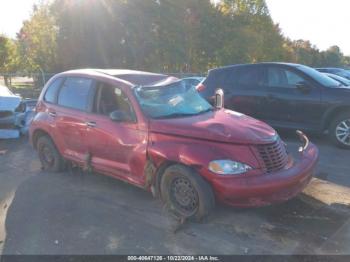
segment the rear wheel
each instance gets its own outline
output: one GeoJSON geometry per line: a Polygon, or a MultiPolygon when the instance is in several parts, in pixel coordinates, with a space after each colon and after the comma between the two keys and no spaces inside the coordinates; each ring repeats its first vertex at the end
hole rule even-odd
{"type": "Polygon", "coordinates": [[[163,201],[169,209],[181,218],[190,218],[199,221],[206,217],[215,204],[215,198],[211,186],[200,176],[190,168],[180,165],[173,165],[166,169],[161,180],[161,196],[163,201]]]}
{"type": "Polygon", "coordinates": [[[339,147],[347,149],[350,149],[350,112],[346,112],[346,113],[341,114],[335,118],[331,124],[330,129],[330,136],[332,141],[339,147]]]}
{"type": "Polygon", "coordinates": [[[50,138],[46,136],[42,136],[38,139],[36,148],[38,152],[39,158],[41,162],[43,170],[51,172],[58,172],[63,170],[64,166],[64,160],[56,148],[54,144],[50,138]]]}

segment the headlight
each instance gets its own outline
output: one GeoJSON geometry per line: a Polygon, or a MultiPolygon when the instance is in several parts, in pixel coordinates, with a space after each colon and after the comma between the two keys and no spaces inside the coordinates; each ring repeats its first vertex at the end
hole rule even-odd
{"type": "Polygon", "coordinates": [[[209,163],[209,170],[213,172],[214,173],[222,175],[238,175],[246,172],[252,169],[250,166],[243,163],[238,162],[229,160],[216,160],[209,163]]]}

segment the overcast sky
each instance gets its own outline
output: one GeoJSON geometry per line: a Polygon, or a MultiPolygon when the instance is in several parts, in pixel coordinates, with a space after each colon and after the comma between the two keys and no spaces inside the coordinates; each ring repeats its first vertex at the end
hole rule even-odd
{"type": "MultiPolygon", "coordinates": [[[[266,0],[274,21],[279,24],[284,34],[294,40],[299,39],[304,39],[309,40],[323,50],[333,45],[338,45],[346,55],[350,55],[350,37],[349,33],[350,17],[350,0],[266,0]]],[[[12,37],[14,37],[22,25],[22,21],[28,18],[33,4],[39,0],[0,0],[0,32],[12,37]]]]}
{"type": "Polygon", "coordinates": [[[309,40],[319,48],[323,50],[333,45],[338,45],[344,53],[346,55],[350,55],[350,32],[349,28],[350,22],[350,0],[266,0],[271,14],[274,21],[279,24],[284,34],[294,40],[301,39],[309,40]]]}
{"type": "Polygon", "coordinates": [[[6,35],[11,37],[15,37],[17,32],[18,32],[22,25],[23,20],[28,19],[31,12],[33,4],[39,1],[35,0],[0,0],[0,33],[6,34],[6,35]]]}

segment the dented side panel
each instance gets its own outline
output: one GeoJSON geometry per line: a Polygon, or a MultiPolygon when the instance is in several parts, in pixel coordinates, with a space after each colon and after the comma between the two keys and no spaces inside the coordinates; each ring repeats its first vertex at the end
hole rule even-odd
{"type": "Polygon", "coordinates": [[[209,181],[215,175],[208,172],[202,172],[202,170],[207,170],[210,161],[221,159],[234,159],[246,163],[254,168],[246,175],[255,175],[260,174],[263,172],[260,167],[258,160],[256,159],[249,146],[223,143],[218,143],[202,140],[198,140],[176,136],[171,136],[152,132],[149,137],[149,142],[148,153],[149,157],[157,168],[161,167],[166,162],[180,163],[191,167],[195,169],[209,181]]]}

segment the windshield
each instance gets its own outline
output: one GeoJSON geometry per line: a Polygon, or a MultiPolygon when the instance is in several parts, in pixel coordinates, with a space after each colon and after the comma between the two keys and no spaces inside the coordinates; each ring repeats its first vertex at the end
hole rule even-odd
{"type": "Polygon", "coordinates": [[[326,75],[328,76],[342,84],[346,86],[350,86],[350,80],[347,79],[337,75],[331,74],[330,75],[326,75]]]}
{"type": "Polygon", "coordinates": [[[332,87],[339,86],[339,82],[336,81],[312,68],[305,66],[298,66],[298,70],[299,69],[311,77],[316,81],[322,85],[326,87],[332,87]]]}
{"type": "Polygon", "coordinates": [[[349,78],[350,78],[350,72],[349,72],[345,70],[340,70],[340,71],[336,73],[338,75],[342,77],[349,78]]]}
{"type": "Polygon", "coordinates": [[[183,81],[179,81],[169,85],[163,86],[154,86],[150,87],[142,86],[135,88],[135,95],[144,113],[152,118],[170,118],[190,116],[204,113],[212,110],[212,106],[204,99],[200,96],[193,86],[187,84],[183,81]]]}

